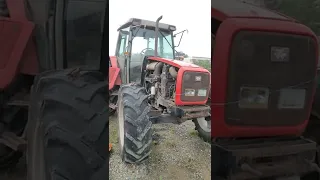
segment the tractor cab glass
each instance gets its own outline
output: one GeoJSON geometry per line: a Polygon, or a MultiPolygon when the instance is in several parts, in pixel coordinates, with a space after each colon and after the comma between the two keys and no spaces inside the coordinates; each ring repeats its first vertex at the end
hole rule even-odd
{"type": "Polygon", "coordinates": [[[66,6],[65,23],[65,33],[66,39],[65,41],[66,47],[65,51],[67,60],[67,66],[71,67],[83,65],[89,65],[95,67],[100,65],[101,42],[102,40],[102,32],[105,1],[97,1],[95,2],[87,1],[69,0],[66,6]]]}
{"type": "MultiPolygon", "coordinates": [[[[130,64],[129,75],[129,80],[132,82],[140,82],[141,76],[141,68],[144,57],[145,56],[154,56],[155,54],[155,39],[156,33],[154,29],[143,29],[138,27],[134,27],[133,29],[132,27],[132,40],[130,64]]],[[[173,39],[170,31],[167,31],[159,30],[158,41],[158,46],[157,50],[158,54],[157,56],[163,58],[174,59],[173,39]]]]}
{"type": "MultiPolygon", "coordinates": [[[[155,54],[155,30],[153,29],[142,29],[138,27],[133,27],[132,30],[133,37],[132,40],[132,48],[131,53],[132,57],[131,62],[132,62],[137,59],[132,58],[136,55],[138,56],[142,55],[149,56],[154,56],[155,54]]],[[[172,35],[170,31],[165,31],[161,30],[159,31],[158,42],[158,57],[173,59],[174,57],[172,35]]]]}
{"type": "MultiPolygon", "coordinates": [[[[120,29],[119,30],[118,44],[116,52],[116,56],[118,57],[118,62],[121,69],[123,69],[121,72],[121,78],[126,82],[140,82],[141,78],[141,69],[144,57],[147,56],[154,56],[155,54],[156,33],[155,26],[137,25],[131,25],[131,26],[120,29]]],[[[170,59],[174,59],[174,55],[173,30],[169,29],[159,28],[157,50],[157,57],[165,58],[170,59]]]]}

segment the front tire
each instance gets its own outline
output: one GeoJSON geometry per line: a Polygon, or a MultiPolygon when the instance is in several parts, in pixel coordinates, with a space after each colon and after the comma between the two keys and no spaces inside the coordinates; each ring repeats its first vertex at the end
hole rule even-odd
{"type": "Polygon", "coordinates": [[[142,87],[138,85],[133,84],[129,84],[121,87],[119,91],[118,104],[118,116],[119,130],[118,128],[119,135],[120,153],[123,161],[129,163],[140,163],[144,160],[149,156],[151,152],[152,138],[152,123],[149,118],[148,114],[150,111],[150,107],[148,103],[148,96],[146,90],[142,87]]]}
{"type": "Polygon", "coordinates": [[[193,121],[195,124],[195,130],[197,130],[199,135],[204,141],[209,142],[211,141],[211,117],[203,117],[201,118],[193,119],[193,121]]]}
{"type": "MultiPolygon", "coordinates": [[[[58,71],[45,73],[37,77],[31,91],[31,101],[27,135],[28,139],[27,156],[28,170],[27,174],[28,180],[54,180],[58,179],[71,180],[89,180],[101,172],[99,170],[108,171],[102,168],[108,161],[108,113],[108,102],[106,102],[107,90],[107,84],[101,74],[97,72],[78,71],[74,74],[67,70],[58,71]]],[[[106,177],[100,177],[101,180],[106,177]]]]}

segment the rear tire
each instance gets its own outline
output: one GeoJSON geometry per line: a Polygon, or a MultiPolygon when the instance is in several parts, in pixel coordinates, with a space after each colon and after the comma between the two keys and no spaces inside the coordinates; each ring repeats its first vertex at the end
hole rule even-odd
{"type": "Polygon", "coordinates": [[[146,91],[143,87],[133,84],[129,84],[121,87],[119,91],[118,104],[118,115],[117,117],[119,125],[119,130],[118,128],[119,135],[120,153],[123,161],[129,163],[140,163],[144,160],[149,156],[151,152],[152,138],[152,123],[149,118],[148,114],[150,111],[150,107],[148,103],[148,96],[146,91]]]}
{"type": "MultiPolygon", "coordinates": [[[[70,74],[70,70],[62,70],[60,71],[44,73],[37,77],[31,91],[31,101],[27,134],[28,140],[27,156],[28,170],[27,174],[28,180],[56,180],[60,179],[67,180],[90,180],[93,176],[98,177],[100,172],[109,170],[102,168],[108,161],[108,119],[107,84],[101,74],[97,72],[80,71],[70,74]]],[[[97,179],[103,179],[107,177],[100,177],[97,179]]]]}
{"type": "Polygon", "coordinates": [[[193,121],[195,124],[195,130],[197,130],[199,135],[203,140],[207,142],[211,142],[211,117],[209,117],[203,118],[205,117],[201,118],[193,119],[193,121]],[[207,120],[209,121],[206,121],[207,120]]]}

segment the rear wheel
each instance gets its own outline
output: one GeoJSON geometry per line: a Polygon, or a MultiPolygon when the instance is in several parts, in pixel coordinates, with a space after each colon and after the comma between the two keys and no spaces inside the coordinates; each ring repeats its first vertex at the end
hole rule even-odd
{"type": "MultiPolygon", "coordinates": [[[[108,102],[106,102],[107,90],[107,84],[101,74],[97,72],[78,71],[74,74],[67,70],[61,71],[44,73],[36,78],[35,83],[31,91],[31,103],[30,107],[28,131],[27,135],[28,139],[27,157],[28,169],[28,179],[37,180],[54,180],[58,179],[69,180],[89,180],[94,176],[100,176],[101,171],[109,171],[103,168],[108,161],[108,113],[108,102]]],[[[102,179],[106,177],[100,177],[97,179],[102,179]]]]}
{"type": "Polygon", "coordinates": [[[118,104],[118,119],[119,127],[118,131],[119,133],[120,153],[123,160],[128,163],[139,163],[148,157],[151,152],[152,138],[152,124],[149,118],[148,114],[150,111],[150,107],[148,103],[148,96],[146,91],[143,87],[133,84],[129,84],[121,87],[119,91],[118,104]]]}
{"type": "Polygon", "coordinates": [[[198,131],[199,135],[204,141],[209,142],[211,141],[211,117],[203,117],[201,118],[193,119],[193,121],[195,124],[195,129],[198,131]]]}

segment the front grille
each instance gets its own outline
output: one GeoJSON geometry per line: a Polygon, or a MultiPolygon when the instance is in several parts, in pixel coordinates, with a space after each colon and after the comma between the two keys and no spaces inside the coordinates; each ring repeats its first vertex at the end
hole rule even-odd
{"type": "Polygon", "coordinates": [[[210,80],[210,76],[209,73],[187,71],[186,71],[185,71],[182,78],[182,91],[181,100],[187,102],[194,102],[203,101],[207,100],[209,91],[210,80]],[[195,95],[193,96],[187,96],[184,94],[186,89],[194,89],[195,91],[195,95]],[[198,96],[198,91],[202,89],[204,89],[207,91],[206,96],[198,96]],[[201,76],[201,81],[196,81],[196,76],[201,76]]]}
{"type": "Polygon", "coordinates": [[[241,31],[235,37],[231,47],[228,71],[228,81],[226,102],[233,102],[226,105],[225,110],[226,123],[231,125],[252,126],[284,126],[297,125],[301,123],[309,117],[308,112],[312,98],[312,89],[314,84],[312,80],[315,76],[316,46],[316,42],[309,37],[297,35],[277,33],[246,31],[241,31]],[[259,87],[268,88],[270,92],[267,109],[239,108],[239,102],[238,104],[240,88],[244,86],[251,87],[259,87]],[[279,109],[278,104],[280,93],[280,89],[289,87],[293,85],[298,85],[293,88],[306,89],[305,104],[303,109],[279,109]],[[277,61],[271,61],[275,59],[271,56],[271,47],[283,47],[291,49],[289,58],[281,62],[277,61]]]}

